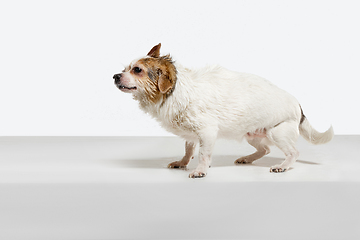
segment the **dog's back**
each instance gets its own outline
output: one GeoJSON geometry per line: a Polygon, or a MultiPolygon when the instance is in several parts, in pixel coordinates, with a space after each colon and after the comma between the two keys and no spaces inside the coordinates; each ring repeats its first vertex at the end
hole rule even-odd
{"type": "Polygon", "coordinates": [[[172,108],[178,103],[183,103],[183,109],[186,109],[186,117],[185,122],[192,122],[196,125],[217,125],[219,129],[219,136],[235,138],[240,138],[248,132],[254,132],[258,129],[269,128],[289,119],[300,120],[301,116],[300,106],[295,98],[286,92],[261,77],[251,74],[234,72],[219,66],[210,66],[197,70],[189,70],[177,65],[178,75],[178,87],[174,90],[173,95],[168,99],[168,108],[172,108]]]}

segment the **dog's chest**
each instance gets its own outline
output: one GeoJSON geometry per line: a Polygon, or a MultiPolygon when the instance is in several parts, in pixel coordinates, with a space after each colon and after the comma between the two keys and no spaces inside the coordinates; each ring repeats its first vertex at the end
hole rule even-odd
{"type": "Polygon", "coordinates": [[[196,124],[186,117],[188,116],[183,116],[180,114],[181,115],[177,115],[166,118],[161,119],[160,121],[162,126],[168,131],[173,133],[173,134],[187,138],[191,138],[196,137],[196,131],[197,127],[196,124]]]}
{"type": "Polygon", "coordinates": [[[194,119],[188,109],[165,108],[153,113],[153,116],[158,120],[163,128],[170,132],[174,134],[182,137],[186,139],[197,139],[197,135],[196,133],[198,128],[199,122],[194,119]]]}

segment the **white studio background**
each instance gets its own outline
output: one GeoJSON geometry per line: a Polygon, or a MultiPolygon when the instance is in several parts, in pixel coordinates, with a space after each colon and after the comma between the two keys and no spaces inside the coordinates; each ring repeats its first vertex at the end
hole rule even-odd
{"type": "Polygon", "coordinates": [[[143,56],[156,44],[162,42],[162,54],[171,53],[175,60],[188,67],[200,67],[209,64],[220,64],[233,70],[253,73],[264,77],[291,93],[298,99],[312,125],[322,132],[333,124],[336,134],[360,134],[358,106],[359,102],[360,58],[360,18],[358,1],[306,1],[275,0],[271,1],[195,1],[61,1],[0,1],[0,83],[0,136],[47,136],[52,135],[67,136],[166,136],[170,134],[161,129],[155,121],[141,112],[131,96],[121,92],[114,86],[112,76],[122,70],[131,60],[143,56]]]}

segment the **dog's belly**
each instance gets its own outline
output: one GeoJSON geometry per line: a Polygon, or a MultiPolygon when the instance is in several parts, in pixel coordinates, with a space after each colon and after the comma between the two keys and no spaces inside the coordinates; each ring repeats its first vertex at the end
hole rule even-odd
{"type": "Polygon", "coordinates": [[[236,129],[234,130],[219,130],[218,133],[218,138],[227,139],[238,140],[242,140],[246,135],[246,131],[245,131],[242,129],[236,129]]]}

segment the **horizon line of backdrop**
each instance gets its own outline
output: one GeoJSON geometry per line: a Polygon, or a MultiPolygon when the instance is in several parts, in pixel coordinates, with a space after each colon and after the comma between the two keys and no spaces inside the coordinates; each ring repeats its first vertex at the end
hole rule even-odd
{"type": "Polygon", "coordinates": [[[360,134],[358,106],[359,98],[357,83],[360,79],[360,64],[359,2],[346,0],[336,1],[315,0],[295,1],[279,0],[239,1],[139,1],[135,4],[130,1],[4,1],[0,3],[1,49],[0,92],[0,136],[171,136],[153,119],[142,112],[129,94],[122,93],[114,86],[112,76],[122,70],[131,60],[145,55],[155,45],[161,42],[163,55],[169,53],[184,66],[196,68],[211,64],[219,64],[229,69],[241,72],[248,72],[264,77],[296,97],[302,106],[306,116],[317,130],[324,131],[332,124],[336,134],[360,134]]]}

